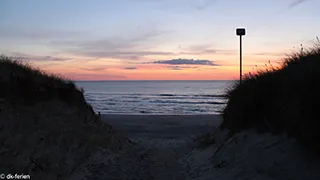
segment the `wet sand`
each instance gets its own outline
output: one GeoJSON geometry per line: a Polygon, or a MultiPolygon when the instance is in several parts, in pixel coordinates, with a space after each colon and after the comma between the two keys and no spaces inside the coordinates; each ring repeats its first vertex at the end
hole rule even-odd
{"type": "Polygon", "coordinates": [[[221,118],[219,115],[102,115],[102,120],[107,123],[113,126],[114,129],[125,136],[133,140],[149,139],[150,141],[163,140],[186,140],[206,132],[212,132],[212,130],[220,124],[221,118]]]}

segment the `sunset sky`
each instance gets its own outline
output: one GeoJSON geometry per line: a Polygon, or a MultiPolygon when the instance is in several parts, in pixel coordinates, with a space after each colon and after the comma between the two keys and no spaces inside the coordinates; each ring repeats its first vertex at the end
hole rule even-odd
{"type": "Polygon", "coordinates": [[[244,48],[243,64],[244,72],[254,71],[255,65],[262,66],[270,60],[272,64],[276,64],[285,54],[298,49],[301,44],[308,46],[313,43],[320,32],[319,0],[173,0],[28,0],[0,0],[0,54],[17,57],[49,72],[54,72],[75,80],[225,80],[238,78],[239,70],[239,39],[235,34],[235,28],[244,26],[247,30],[247,35],[243,38],[244,48]]]}

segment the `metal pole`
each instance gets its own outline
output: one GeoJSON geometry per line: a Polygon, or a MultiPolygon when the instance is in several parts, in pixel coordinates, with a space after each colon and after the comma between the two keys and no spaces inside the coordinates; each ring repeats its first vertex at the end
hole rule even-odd
{"type": "Polygon", "coordinates": [[[237,28],[236,31],[236,35],[240,36],[240,84],[242,84],[242,35],[243,37],[246,33],[246,30],[243,28],[237,28]]]}
{"type": "Polygon", "coordinates": [[[242,35],[240,35],[240,84],[242,84],[242,35]]]}

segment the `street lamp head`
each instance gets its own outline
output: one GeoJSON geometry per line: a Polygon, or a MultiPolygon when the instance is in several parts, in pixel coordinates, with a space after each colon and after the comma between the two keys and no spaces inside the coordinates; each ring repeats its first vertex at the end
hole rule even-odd
{"type": "Polygon", "coordinates": [[[240,36],[244,36],[246,34],[246,30],[243,28],[237,28],[236,31],[236,35],[240,36]]]}

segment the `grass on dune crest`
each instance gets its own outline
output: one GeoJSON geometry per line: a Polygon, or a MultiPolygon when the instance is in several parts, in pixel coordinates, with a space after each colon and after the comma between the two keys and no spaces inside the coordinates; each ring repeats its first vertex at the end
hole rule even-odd
{"type": "Polygon", "coordinates": [[[233,86],[227,91],[228,102],[223,112],[223,121],[220,127],[223,129],[228,129],[235,133],[250,129],[255,129],[261,132],[270,132],[276,134],[285,133],[296,138],[305,145],[319,151],[320,145],[320,52],[320,41],[312,47],[308,49],[303,49],[299,52],[293,53],[284,58],[279,68],[270,67],[265,70],[260,70],[254,74],[249,73],[245,75],[242,84],[235,82],[233,86]]]}
{"type": "Polygon", "coordinates": [[[4,97],[9,98],[12,100],[23,100],[32,103],[40,101],[44,101],[48,100],[57,99],[61,100],[65,102],[76,104],[76,103],[81,104],[84,102],[83,91],[77,87],[72,81],[54,74],[49,74],[37,68],[33,67],[29,64],[25,63],[21,60],[17,60],[13,58],[2,55],[0,55],[0,70],[1,74],[0,79],[0,86],[2,87],[0,90],[0,97],[4,97]]]}

